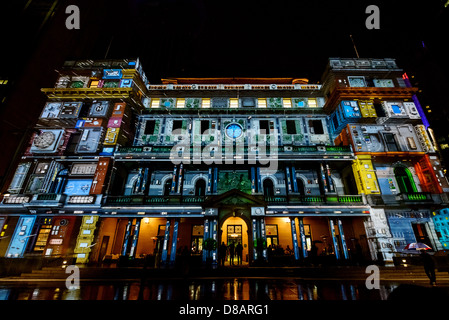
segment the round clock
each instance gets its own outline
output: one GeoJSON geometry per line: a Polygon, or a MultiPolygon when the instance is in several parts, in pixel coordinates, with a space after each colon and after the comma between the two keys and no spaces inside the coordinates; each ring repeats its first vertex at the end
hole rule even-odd
{"type": "Polygon", "coordinates": [[[50,131],[47,131],[42,133],[34,139],[34,145],[38,148],[43,149],[48,147],[53,143],[55,139],[55,135],[54,133],[50,131]]]}
{"type": "Polygon", "coordinates": [[[243,132],[243,131],[242,127],[239,124],[235,123],[232,123],[228,125],[225,130],[227,136],[232,139],[236,139],[242,136],[243,132]]]}

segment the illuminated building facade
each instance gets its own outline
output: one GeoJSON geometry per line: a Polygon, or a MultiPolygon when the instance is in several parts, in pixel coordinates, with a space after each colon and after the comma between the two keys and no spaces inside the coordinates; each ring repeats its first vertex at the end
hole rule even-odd
{"type": "Polygon", "coordinates": [[[394,253],[402,250],[406,243],[418,241],[427,243],[436,250],[443,248],[433,218],[447,203],[448,184],[444,176],[433,144],[422,121],[419,103],[414,95],[417,89],[409,86],[404,73],[392,59],[347,59],[331,58],[322,79],[322,84],[309,84],[307,79],[281,78],[184,78],[162,79],[162,84],[149,84],[138,60],[67,61],[54,88],[41,89],[48,97],[33,135],[0,206],[1,237],[0,255],[13,258],[33,254],[48,256],[75,256],[77,263],[111,261],[123,256],[135,261],[147,259],[156,265],[174,264],[179,254],[188,253],[199,261],[218,261],[218,245],[243,244],[243,261],[274,260],[287,256],[290,262],[299,261],[311,255],[314,244],[321,257],[341,261],[359,258],[392,261],[394,253]]]}

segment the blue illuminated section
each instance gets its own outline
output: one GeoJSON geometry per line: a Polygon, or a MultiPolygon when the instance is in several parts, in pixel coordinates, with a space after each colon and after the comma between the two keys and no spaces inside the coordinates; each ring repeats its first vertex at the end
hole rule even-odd
{"type": "Polygon", "coordinates": [[[427,119],[418,99],[416,95],[413,95],[412,99],[415,104],[416,107],[421,118],[422,122],[427,130],[430,125],[430,124],[427,119]]]}
{"type": "Polygon", "coordinates": [[[103,79],[121,79],[122,77],[122,70],[120,69],[104,69],[103,72],[103,79]]]}
{"type": "Polygon", "coordinates": [[[88,195],[91,187],[92,181],[93,180],[81,179],[69,179],[67,182],[66,187],[65,185],[64,193],[68,195],[88,195]]]}
{"type": "MultiPolygon", "coordinates": [[[[416,95],[414,95],[413,94],[412,99],[416,107],[421,118],[422,122],[427,130],[430,125],[425,115],[424,111],[416,95]]],[[[402,76],[406,87],[412,87],[411,83],[406,73],[405,72],[402,76]]]]}
{"type": "Polygon", "coordinates": [[[8,249],[6,253],[6,257],[13,258],[17,258],[22,257],[26,248],[28,241],[31,237],[37,235],[31,235],[32,228],[34,224],[36,219],[35,214],[30,216],[22,216],[20,217],[14,232],[14,234],[10,243],[8,249]]]}

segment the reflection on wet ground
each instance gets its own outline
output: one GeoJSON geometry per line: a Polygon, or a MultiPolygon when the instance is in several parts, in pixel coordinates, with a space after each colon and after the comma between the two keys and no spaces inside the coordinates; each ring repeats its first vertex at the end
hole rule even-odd
{"type": "Polygon", "coordinates": [[[380,289],[367,289],[364,282],[310,281],[295,279],[237,279],[212,279],[160,280],[148,280],[143,283],[139,282],[89,283],[82,282],[79,289],[67,289],[64,282],[58,285],[42,283],[38,283],[31,285],[20,285],[0,286],[0,300],[386,300],[389,294],[396,288],[397,284],[380,285],[380,289]]]}

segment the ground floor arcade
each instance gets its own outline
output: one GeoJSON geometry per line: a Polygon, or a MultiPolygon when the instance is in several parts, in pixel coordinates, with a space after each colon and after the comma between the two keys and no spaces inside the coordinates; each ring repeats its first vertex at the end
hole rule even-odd
{"type": "Polygon", "coordinates": [[[366,237],[365,224],[366,217],[334,216],[279,216],[253,215],[237,210],[217,210],[216,215],[191,217],[169,216],[123,216],[118,217],[95,215],[76,216],[72,215],[27,215],[2,217],[2,238],[0,242],[0,255],[13,258],[31,255],[49,257],[75,257],[77,263],[104,263],[117,261],[125,257],[129,260],[147,259],[156,266],[173,264],[183,256],[197,257],[199,261],[211,261],[218,264],[221,257],[220,244],[227,246],[225,261],[231,261],[230,248],[242,244],[242,263],[251,263],[257,259],[270,260],[288,257],[289,261],[301,261],[305,258],[313,256],[331,256],[340,260],[354,259],[361,256],[369,260],[370,252],[366,237]]]}

